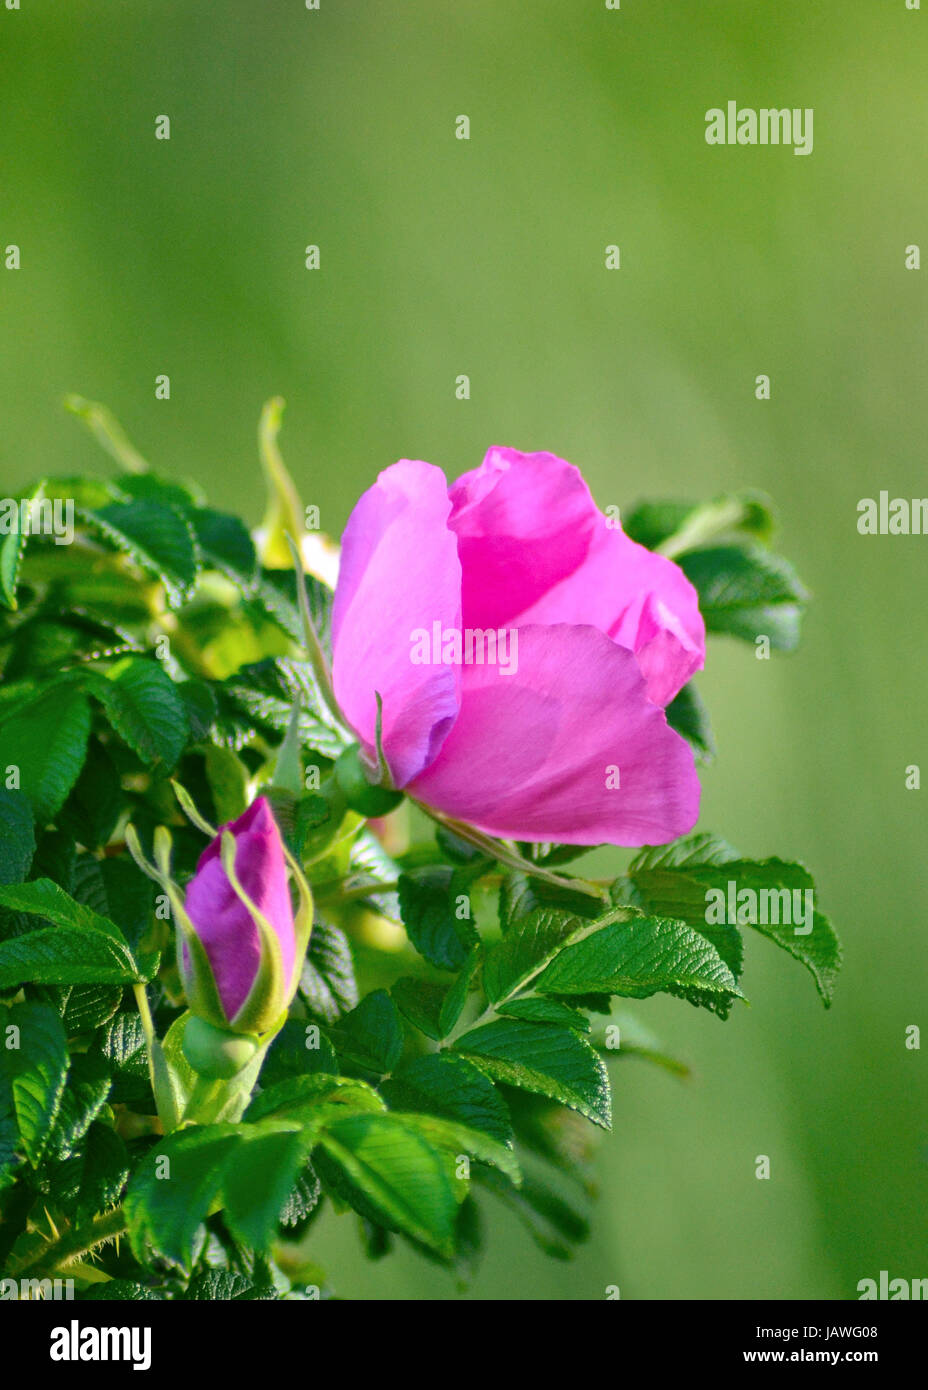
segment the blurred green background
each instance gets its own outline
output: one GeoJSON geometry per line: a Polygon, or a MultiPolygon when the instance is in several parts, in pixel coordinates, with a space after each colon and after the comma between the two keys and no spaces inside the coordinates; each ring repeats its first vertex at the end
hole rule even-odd
{"type": "MultiPolygon", "coordinates": [[[[905,1050],[905,1026],[926,1023],[925,791],[905,790],[906,765],[928,765],[927,537],[859,537],[855,504],[864,496],[926,494],[924,361],[928,270],[906,271],[905,246],[927,243],[928,16],[896,0],[623,0],[617,12],[597,0],[325,0],[312,12],[303,1],[23,0],[19,11],[0,10],[3,121],[0,244],[21,246],[22,269],[0,272],[2,351],[0,493],[11,496],[32,475],[109,466],[60,401],[71,390],[108,403],[154,466],[198,478],[218,504],[262,515],[254,433],[262,400],[279,393],[288,401],[282,447],[302,493],[337,536],[358,493],[398,456],[426,458],[455,475],[477,464],[490,443],[554,451],[581,465],[601,505],[754,486],[773,494],[782,520],[780,543],[815,594],[799,653],[762,663],[746,647],[715,641],[702,683],[720,747],[706,776],[702,827],[726,835],[748,855],[800,857],[816,871],[820,902],[844,935],[847,965],[829,1014],[800,966],[760,939],[750,940],[746,986],[753,1003],[724,1024],[677,1001],[644,1001],[634,1012],[694,1067],[688,1083],[631,1061],[615,1063],[616,1125],[599,1149],[600,1195],[593,1237],[574,1264],[550,1262],[494,1207],[488,1252],[470,1297],[598,1299],[614,1283],[626,1298],[850,1298],[860,1278],[928,1276],[926,1049],[905,1050]],[[814,152],[705,145],[705,111],[726,103],[815,108],[814,152]],[[772,400],[754,399],[756,374],[771,375],[772,400]],[[171,401],[155,400],[157,374],[171,375],[171,401]],[[755,1180],[756,1155],[771,1157],[771,1181],[755,1180]],[[306,245],[321,247],[321,269],[304,269],[306,245]],[[171,141],[153,138],[160,114],[171,116],[171,141]],[[621,271],[603,266],[610,243],[621,246],[621,271]],[[471,400],[455,399],[455,378],[470,376],[471,400]],[[454,138],[459,114],[471,118],[470,141],[454,138]]],[[[350,1218],[325,1218],[317,1250],[343,1296],[458,1297],[452,1277],[406,1253],[366,1264],[350,1218]]]]}

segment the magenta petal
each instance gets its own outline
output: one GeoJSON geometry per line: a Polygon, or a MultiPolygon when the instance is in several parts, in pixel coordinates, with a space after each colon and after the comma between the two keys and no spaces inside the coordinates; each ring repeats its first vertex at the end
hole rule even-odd
{"type": "Polygon", "coordinates": [[[525,840],[588,844],[606,842],[629,846],[665,843],[691,830],[698,816],[700,789],[692,754],[686,742],[668,727],[663,710],[649,700],[636,658],[593,627],[557,625],[518,629],[518,672],[507,677],[496,666],[464,666],[461,712],[436,761],[407,790],[429,806],[497,836],[525,840]]]}
{"type": "Polygon", "coordinates": [[[341,562],[333,614],[333,678],[337,703],[371,755],[375,749],[377,691],[383,700],[383,747],[396,787],[402,787],[434,759],[455,719],[459,708],[460,671],[452,666],[414,664],[411,658],[414,631],[424,629],[431,633],[435,622],[448,629],[461,626],[461,569],[456,540],[447,523],[451,507],[442,470],[423,462],[402,460],[381,473],[353,510],[343,537],[341,562]]]}
{"type": "Polygon", "coordinates": [[[566,623],[593,625],[636,654],[648,684],[649,699],[664,706],[704,663],[705,633],[695,590],[676,564],[636,543],[624,534],[617,518],[607,518],[599,511],[578,469],[553,455],[491,448],[480,468],[462,476],[451,488],[454,509],[449,523],[458,535],[463,572],[463,623],[473,627],[566,623]]]}
{"type": "Polygon", "coordinates": [[[522,454],[515,450],[492,447],[479,468],[466,473],[450,486],[453,509],[449,524],[457,536],[463,573],[463,623],[472,628],[499,627],[515,619],[583,563],[592,535],[595,506],[578,469],[549,453],[522,454]]]}
{"type": "Polygon", "coordinates": [[[695,589],[679,567],[670,560],[629,539],[621,529],[613,528],[597,511],[597,525],[585,561],[572,575],[549,591],[519,619],[520,623],[589,623],[609,635],[615,642],[635,653],[647,683],[649,699],[664,707],[697,670],[704,666],[705,630],[695,589]]]}
{"type": "MultiPolygon", "coordinates": [[[[187,888],[185,906],[192,923],[206,950],[227,1019],[232,1019],[246,1000],[257,973],[261,952],[260,937],[253,918],[233,890],[220,860],[220,839],[218,834],[200,857],[195,875],[187,888]]],[[[286,866],[280,834],[266,798],[260,797],[235,821],[222,828],[232,833],[236,843],[235,869],[240,885],[273,927],[280,943],[285,981],[291,982],[296,952],[295,929],[286,866]]]]}

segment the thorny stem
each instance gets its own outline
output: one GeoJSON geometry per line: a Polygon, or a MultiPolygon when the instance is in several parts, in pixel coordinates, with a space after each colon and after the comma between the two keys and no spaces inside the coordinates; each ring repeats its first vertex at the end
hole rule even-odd
{"type": "Polygon", "coordinates": [[[37,1259],[30,1263],[30,1256],[12,1263],[11,1274],[15,1276],[41,1277],[73,1262],[99,1245],[119,1237],[127,1229],[127,1220],[123,1207],[119,1206],[97,1217],[87,1225],[73,1228],[45,1247],[37,1259]]]}

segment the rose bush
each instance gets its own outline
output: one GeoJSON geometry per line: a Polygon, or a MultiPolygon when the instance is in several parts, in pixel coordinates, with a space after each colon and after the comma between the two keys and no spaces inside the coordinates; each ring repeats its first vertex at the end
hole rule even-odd
{"type": "Polygon", "coordinates": [[[546,1251],[565,1259],[591,1229],[592,1129],[613,1123],[608,1068],[619,1054],[685,1072],[626,1010],[665,992],[725,1020],[744,998],[742,925],[759,932],[806,966],[827,1006],[841,960],[838,942],[801,863],[746,859],[716,835],[688,836],[700,803],[694,759],[712,756],[711,729],[690,677],[704,665],[706,632],[794,648],[805,594],[789,565],[767,548],[773,520],[762,499],[736,494],[705,504],[643,503],[617,520],[599,513],[577,469],[552,455],[496,449],[449,488],[439,468],[407,460],[385,470],[350,515],[335,594],[326,581],[333,548],[300,530],[304,512],[275,446],[281,403],[267,406],[259,435],[272,496],[261,533],[207,504],[196,486],[150,472],[101,406],[71,403],[126,468],[116,478],[39,479],[0,542],[0,1087],[0,1272],[15,1280],[73,1275],[78,1298],[235,1299],[326,1296],[335,1286],[316,1263],[313,1223],[324,1206],[353,1213],[372,1258],[400,1239],[467,1279],[480,1248],[484,1192],[505,1204],[546,1251]],[[735,888],[808,905],[801,934],[785,922],[728,916],[735,888]],[[41,527],[19,527],[32,498],[74,507],[76,544],[59,546],[41,527]],[[644,847],[619,873],[590,878],[582,847],[602,841],[644,847]],[[506,662],[468,659],[467,633],[504,635],[506,662]],[[301,563],[322,555],[326,574],[306,577],[301,563]]]}

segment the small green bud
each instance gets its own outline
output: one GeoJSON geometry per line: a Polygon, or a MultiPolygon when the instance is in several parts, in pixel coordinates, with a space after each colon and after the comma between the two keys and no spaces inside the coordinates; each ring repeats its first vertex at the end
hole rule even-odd
{"type": "Polygon", "coordinates": [[[199,1074],[209,1079],[228,1080],[237,1076],[253,1058],[259,1046],[259,1039],[253,1035],[232,1033],[196,1016],[190,1016],[183,1033],[182,1051],[188,1063],[199,1074]]]}
{"type": "Polygon", "coordinates": [[[366,775],[360,756],[360,746],[355,744],[345,750],[339,757],[335,765],[335,778],[344,795],[349,807],[359,814],[368,818],[382,816],[395,809],[402,800],[402,793],[391,789],[373,784],[366,775]]]}

